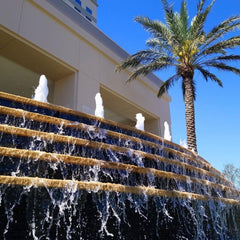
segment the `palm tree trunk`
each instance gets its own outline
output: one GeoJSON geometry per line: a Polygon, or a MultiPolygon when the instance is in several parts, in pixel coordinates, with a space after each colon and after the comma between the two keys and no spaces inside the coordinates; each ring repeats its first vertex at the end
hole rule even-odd
{"type": "Polygon", "coordinates": [[[188,149],[193,150],[197,153],[196,135],[195,128],[195,119],[194,100],[194,95],[193,82],[191,77],[184,77],[183,81],[184,85],[184,92],[185,112],[186,124],[187,136],[188,149]]]}

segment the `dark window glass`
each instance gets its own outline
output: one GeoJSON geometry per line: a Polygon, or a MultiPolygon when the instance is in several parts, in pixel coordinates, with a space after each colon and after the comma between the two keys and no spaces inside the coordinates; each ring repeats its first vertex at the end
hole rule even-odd
{"type": "Polygon", "coordinates": [[[81,10],[79,8],[75,7],[74,8],[74,9],[81,13],[81,10]]]}
{"type": "Polygon", "coordinates": [[[86,7],[86,11],[92,15],[92,10],[90,8],[86,7]]]}
{"type": "Polygon", "coordinates": [[[90,21],[92,21],[92,19],[90,19],[87,15],[86,18],[90,21]]]}
{"type": "Polygon", "coordinates": [[[75,2],[76,2],[80,5],[81,5],[81,1],[79,0],[75,0],[75,2]]]}

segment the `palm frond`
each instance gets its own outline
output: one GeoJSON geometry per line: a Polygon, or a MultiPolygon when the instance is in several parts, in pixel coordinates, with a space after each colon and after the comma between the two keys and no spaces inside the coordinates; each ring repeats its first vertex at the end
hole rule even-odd
{"type": "Polygon", "coordinates": [[[209,79],[218,83],[218,85],[222,87],[223,85],[220,79],[219,78],[218,79],[216,75],[203,68],[199,66],[197,66],[196,69],[199,70],[207,82],[209,79]]]}
{"type": "Polygon", "coordinates": [[[146,45],[151,48],[155,48],[156,47],[158,49],[163,49],[163,51],[165,51],[165,47],[168,47],[161,39],[157,38],[151,38],[146,41],[146,45]]]}
{"type": "Polygon", "coordinates": [[[153,51],[155,51],[159,53],[161,55],[172,55],[172,49],[170,45],[158,38],[151,38],[146,41],[146,46],[153,51]]]}
{"type": "Polygon", "coordinates": [[[200,14],[202,11],[203,7],[205,3],[205,0],[200,0],[197,5],[197,14],[200,14]]]}
{"type": "Polygon", "coordinates": [[[163,8],[164,10],[169,8],[169,5],[167,0],[161,0],[162,4],[163,4],[163,8]]]}
{"type": "Polygon", "coordinates": [[[183,34],[184,41],[186,41],[188,33],[188,17],[187,4],[186,0],[182,2],[180,13],[181,30],[181,31],[183,34]]]}
{"type": "Polygon", "coordinates": [[[160,22],[162,21],[152,20],[147,17],[136,16],[135,21],[141,24],[145,30],[151,34],[156,38],[158,38],[164,41],[169,42],[171,38],[171,33],[164,23],[160,22]]]}
{"type": "Polygon", "coordinates": [[[236,47],[240,46],[240,36],[236,36],[226,40],[218,42],[202,51],[201,53],[202,55],[206,55],[214,53],[221,53],[226,54],[226,50],[228,49],[232,49],[236,47]]]}
{"type": "Polygon", "coordinates": [[[183,36],[181,30],[181,26],[180,13],[179,15],[176,11],[174,14],[173,9],[173,7],[169,5],[167,0],[162,0],[163,6],[164,6],[165,16],[165,20],[170,31],[172,36],[171,35],[172,41],[173,43],[181,45],[181,44],[183,41],[183,36]]]}
{"type": "Polygon", "coordinates": [[[166,92],[167,92],[169,88],[173,86],[174,84],[181,76],[177,74],[176,74],[172,76],[164,82],[162,84],[159,89],[158,94],[157,96],[160,97],[166,92]]]}
{"type": "Polygon", "coordinates": [[[169,67],[174,65],[174,59],[170,57],[162,57],[145,65],[141,65],[128,77],[127,82],[129,82],[135,79],[139,76],[141,75],[144,76],[152,72],[165,69],[169,67]]]}
{"type": "Polygon", "coordinates": [[[198,39],[203,32],[204,23],[206,22],[206,19],[215,1],[215,0],[212,1],[210,5],[207,6],[205,10],[203,10],[203,5],[204,7],[205,0],[201,0],[198,7],[198,11],[197,14],[192,20],[189,32],[189,40],[191,41],[195,41],[193,40],[198,39]]]}
{"type": "Polygon", "coordinates": [[[160,57],[161,57],[161,54],[159,52],[153,51],[151,49],[149,50],[138,51],[138,52],[134,54],[129,57],[119,65],[117,65],[116,70],[118,72],[122,70],[123,69],[129,68],[133,68],[138,66],[141,64],[146,64],[154,61],[160,57]]]}
{"type": "Polygon", "coordinates": [[[131,56],[120,64],[116,66],[115,70],[116,72],[120,72],[121,70],[133,67],[133,68],[138,66],[141,62],[140,59],[136,58],[134,58],[131,56]]]}
{"type": "Polygon", "coordinates": [[[239,28],[240,28],[240,16],[232,16],[222,22],[218,25],[213,28],[206,36],[206,38],[205,42],[203,46],[204,48],[209,45],[216,40],[223,36],[227,33],[234,30],[234,29],[239,28]]]}
{"type": "Polygon", "coordinates": [[[220,63],[215,61],[211,61],[213,62],[209,62],[205,64],[206,66],[213,67],[219,70],[229,71],[234,73],[240,76],[240,69],[232,66],[227,65],[221,62],[220,63]]]}
{"type": "Polygon", "coordinates": [[[212,60],[208,60],[204,62],[207,63],[208,61],[212,62],[210,61],[219,61],[224,62],[235,61],[239,61],[240,59],[240,55],[222,55],[224,56],[220,56],[210,59],[212,60]]]}

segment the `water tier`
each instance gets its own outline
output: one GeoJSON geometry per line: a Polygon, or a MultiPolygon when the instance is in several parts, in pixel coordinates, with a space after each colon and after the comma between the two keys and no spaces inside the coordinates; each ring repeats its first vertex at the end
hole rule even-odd
{"type": "Polygon", "coordinates": [[[0,227],[0,239],[12,240],[17,239],[50,239],[82,239],[86,240],[105,239],[124,239],[128,240],[137,239],[171,239],[215,239],[239,239],[240,233],[240,194],[230,182],[226,180],[222,174],[211,166],[206,160],[182,147],[152,134],[86,114],[62,107],[0,92],[0,214],[1,218],[0,227]]]}

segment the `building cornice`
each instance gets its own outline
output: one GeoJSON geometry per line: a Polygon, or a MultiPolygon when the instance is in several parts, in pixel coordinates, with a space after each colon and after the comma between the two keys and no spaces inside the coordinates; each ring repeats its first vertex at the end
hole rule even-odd
{"type": "Polygon", "coordinates": [[[95,0],[90,0],[90,1],[98,7],[97,1],[95,0]]]}

